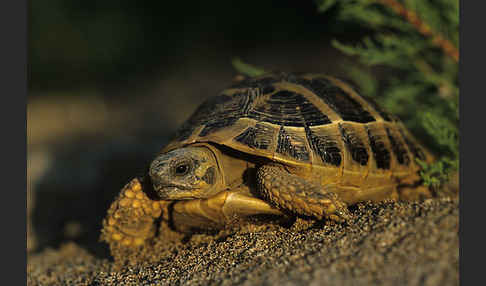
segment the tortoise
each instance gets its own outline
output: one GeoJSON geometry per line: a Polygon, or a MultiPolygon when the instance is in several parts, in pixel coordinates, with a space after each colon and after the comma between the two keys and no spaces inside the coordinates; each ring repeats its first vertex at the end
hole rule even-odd
{"type": "Polygon", "coordinates": [[[244,78],[202,104],[177,132],[175,138],[152,160],[146,178],[136,178],[124,187],[117,199],[113,202],[103,223],[102,238],[105,242],[137,247],[155,235],[155,221],[161,216],[177,227],[219,228],[235,217],[245,217],[262,214],[277,215],[291,215],[344,222],[350,218],[349,206],[361,201],[404,200],[415,200],[432,196],[431,190],[421,184],[416,158],[426,162],[433,162],[433,156],[423,148],[398,119],[381,108],[370,98],[358,94],[357,89],[335,77],[317,74],[279,72],[244,78]],[[146,190],[151,189],[152,195],[146,190]]]}

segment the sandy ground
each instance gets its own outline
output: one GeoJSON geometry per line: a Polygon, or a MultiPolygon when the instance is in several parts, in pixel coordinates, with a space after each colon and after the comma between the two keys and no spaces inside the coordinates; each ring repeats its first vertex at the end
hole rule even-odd
{"type": "Polygon", "coordinates": [[[290,226],[272,225],[255,232],[238,231],[217,235],[196,235],[186,241],[169,243],[161,239],[137,254],[138,263],[134,265],[127,264],[120,266],[109,259],[97,257],[74,243],[63,244],[59,249],[47,249],[28,258],[27,285],[261,285],[459,285],[459,215],[458,202],[454,199],[442,198],[428,200],[421,203],[400,203],[360,204],[352,208],[355,219],[348,225],[303,222],[299,219],[290,226]]]}

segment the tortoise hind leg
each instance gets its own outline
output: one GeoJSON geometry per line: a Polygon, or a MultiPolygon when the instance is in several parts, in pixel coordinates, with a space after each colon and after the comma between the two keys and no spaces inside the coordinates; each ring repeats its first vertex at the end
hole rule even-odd
{"type": "Polygon", "coordinates": [[[434,197],[434,193],[432,189],[422,184],[422,180],[418,173],[415,173],[409,177],[401,179],[400,184],[396,187],[399,195],[399,199],[405,201],[415,201],[422,200],[428,198],[434,197]]]}
{"type": "Polygon", "coordinates": [[[422,185],[414,186],[409,185],[406,185],[402,186],[398,186],[398,191],[400,199],[406,201],[419,201],[424,199],[433,197],[433,193],[431,191],[428,187],[422,185]]]}
{"type": "Polygon", "coordinates": [[[348,220],[351,216],[346,205],[336,194],[331,191],[329,187],[323,187],[298,176],[289,173],[279,165],[263,165],[257,172],[257,179],[259,188],[262,194],[271,202],[280,208],[299,214],[309,216],[313,216],[321,220],[324,217],[339,221],[348,220]]]}

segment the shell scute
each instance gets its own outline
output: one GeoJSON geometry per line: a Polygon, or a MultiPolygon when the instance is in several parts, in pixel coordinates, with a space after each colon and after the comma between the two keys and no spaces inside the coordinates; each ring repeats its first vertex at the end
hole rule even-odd
{"type": "Polygon", "coordinates": [[[316,78],[310,79],[301,78],[298,82],[313,92],[318,96],[337,113],[340,115],[343,120],[364,123],[371,122],[376,120],[365,108],[339,86],[324,78],[316,78]]]}
{"type": "Polygon", "coordinates": [[[270,148],[272,144],[273,138],[273,129],[266,124],[259,123],[254,126],[249,127],[241,133],[235,137],[234,141],[235,140],[251,148],[262,149],[266,150],[270,148]]]}
{"type": "Polygon", "coordinates": [[[281,126],[278,136],[278,141],[276,151],[276,153],[286,156],[298,161],[303,161],[307,162],[310,158],[310,154],[305,142],[305,135],[297,131],[286,130],[285,127],[281,126]]]}
{"type": "Polygon", "coordinates": [[[309,141],[311,147],[314,152],[319,155],[323,163],[326,163],[335,166],[340,166],[342,161],[342,151],[339,147],[341,138],[337,137],[332,134],[330,129],[325,129],[321,128],[318,130],[308,127],[306,130],[306,135],[309,141]]]}

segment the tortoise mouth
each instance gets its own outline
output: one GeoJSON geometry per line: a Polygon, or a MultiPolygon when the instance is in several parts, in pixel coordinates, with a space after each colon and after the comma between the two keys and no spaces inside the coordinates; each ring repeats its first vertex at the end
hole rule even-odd
{"type": "Polygon", "coordinates": [[[161,200],[180,200],[191,199],[195,198],[193,194],[194,190],[188,187],[171,184],[165,184],[161,185],[154,185],[153,187],[156,193],[161,200]]]}

